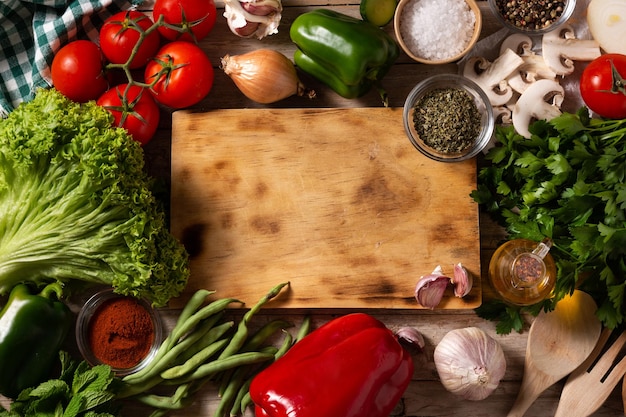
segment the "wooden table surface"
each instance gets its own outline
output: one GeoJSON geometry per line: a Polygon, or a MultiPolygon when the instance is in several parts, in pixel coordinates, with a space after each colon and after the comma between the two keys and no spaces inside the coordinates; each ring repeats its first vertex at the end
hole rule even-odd
{"type": "MultiPolygon", "coordinates": [[[[528,328],[532,318],[527,316],[526,331],[502,336],[496,335],[494,323],[481,319],[471,310],[407,310],[367,311],[393,329],[411,325],[423,333],[427,342],[424,354],[415,357],[415,370],[411,384],[392,415],[409,417],[460,416],[505,416],[515,400],[521,383],[528,328]],[[433,349],[448,331],[469,326],[479,327],[497,339],[504,350],[507,362],[506,374],[495,392],[488,398],[479,402],[467,401],[448,393],[440,383],[433,361],[433,349]]],[[[312,79],[301,77],[305,84],[317,91],[317,97],[314,101],[296,96],[271,105],[256,104],[244,97],[219,67],[220,58],[226,54],[238,54],[261,48],[273,48],[292,58],[295,47],[288,35],[290,23],[301,13],[321,7],[331,8],[358,17],[358,0],[347,0],[283,0],[284,10],[279,33],[260,40],[239,38],[231,33],[222,14],[222,5],[218,2],[218,19],[213,31],[201,44],[212,62],[215,70],[214,88],[205,99],[192,109],[197,110],[252,108],[373,107],[382,106],[378,94],[374,90],[363,98],[351,100],[344,99],[312,79]]],[[[401,107],[408,93],[414,85],[428,76],[438,73],[454,73],[458,69],[456,64],[433,66],[414,63],[403,53],[384,80],[384,85],[388,91],[390,106],[401,107]]],[[[170,183],[169,175],[171,152],[171,113],[164,111],[158,134],[145,149],[149,171],[169,189],[170,183]]],[[[494,296],[487,280],[486,272],[490,256],[504,237],[503,231],[486,216],[480,214],[482,282],[484,299],[494,296]]],[[[317,326],[345,312],[329,310],[288,311],[264,309],[258,320],[274,318],[279,315],[299,324],[305,314],[309,314],[317,326]]],[[[554,416],[563,382],[561,381],[543,393],[525,415],[537,417],[554,416]]],[[[172,413],[176,417],[212,415],[217,399],[215,392],[209,389],[190,408],[172,413]]],[[[605,404],[594,416],[618,416],[624,414],[619,387],[605,404]]],[[[478,1],[483,17],[482,39],[498,31],[500,27],[485,1],[478,1]]],[[[170,325],[178,313],[176,309],[162,312],[170,325]]],[[[393,35],[393,24],[385,28],[393,35]]],[[[141,7],[150,8],[148,3],[141,7]]]]}

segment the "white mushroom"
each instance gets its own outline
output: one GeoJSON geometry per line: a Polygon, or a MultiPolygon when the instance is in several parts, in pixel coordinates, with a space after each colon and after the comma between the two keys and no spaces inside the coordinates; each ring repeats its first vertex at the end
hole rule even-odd
{"type": "Polygon", "coordinates": [[[512,112],[509,107],[505,106],[498,106],[493,108],[494,113],[494,117],[497,123],[506,124],[511,124],[512,120],[512,112]]]}
{"type": "Polygon", "coordinates": [[[529,36],[522,34],[513,34],[504,39],[501,45],[500,54],[509,49],[515,51],[520,55],[524,62],[515,72],[508,77],[507,82],[518,93],[523,93],[530,84],[540,79],[556,79],[557,75],[546,63],[542,56],[532,51],[532,40],[529,36]]]}
{"type": "Polygon", "coordinates": [[[505,80],[523,64],[523,59],[512,50],[507,49],[495,60],[491,62],[482,57],[473,57],[469,59],[464,68],[463,75],[475,82],[484,90],[488,97],[492,106],[499,106],[504,104],[510,100],[513,94],[513,91],[505,80]]]}
{"type": "Polygon", "coordinates": [[[512,117],[514,128],[519,134],[530,139],[529,125],[535,120],[550,120],[562,114],[560,108],[564,98],[564,89],[558,82],[546,79],[537,81],[528,87],[525,92],[521,95],[514,107],[512,117]]]}
{"type": "Polygon", "coordinates": [[[527,35],[519,33],[515,33],[508,36],[502,41],[500,48],[500,55],[502,55],[508,48],[515,52],[520,56],[524,56],[533,54],[532,49],[532,39],[527,35]]]}
{"type": "Polygon", "coordinates": [[[574,61],[590,61],[600,56],[601,52],[598,42],[595,40],[576,39],[572,26],[567,26],[560,30],[557,30],[544,34],[542,40],[542,55],[547,65],[555,72],[559,75],[568,75],[574,72],[574,61]]]}

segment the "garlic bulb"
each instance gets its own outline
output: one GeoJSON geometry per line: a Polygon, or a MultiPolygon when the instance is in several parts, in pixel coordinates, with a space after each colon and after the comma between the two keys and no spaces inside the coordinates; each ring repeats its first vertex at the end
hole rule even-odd
{"type": "Polygon", "coordinates": [[[232,32],[238,36],[246,38],[255,37],[260,40],[266,36],[277,33],[281,19],[281,15],[283,8],[280,0],[225,0],[224,4],[225,10],[223,15],[227,19],[227,23],[232,32]]]}
{"type": "Polygon", "coordinates": [[[499,343],[481,329],[474,327],[468,327],[450,331],[442,339],[436,347],[434,353],[434,362],[441,381],[446,390],[465,399],[477,401],[487,398],[497,387],[506,370],[506,360],[502,349],[499,343]]]}
{"type": "Polygon", "coordinates": [[[306,95],[310,98],[316,96],[314,92],[305,88],[298,78],[295,66],[286,56],[279,52],[269,49],[259,49],[254,51],[240,55],[226,55],[221,58],[221,69],[229,76],[244,95],[254,101],[264,104],[272,103],[294,95],[306,95]]]}
{"type": "Polygon", "coordinates": [[[414,294],[416,299],[422,306],[433,310],[441,301],[445,291],[451,280],[449,277],[444,275],[441,267],[439,264],[432,273],[421,277],[417,283],[414,294]]]}

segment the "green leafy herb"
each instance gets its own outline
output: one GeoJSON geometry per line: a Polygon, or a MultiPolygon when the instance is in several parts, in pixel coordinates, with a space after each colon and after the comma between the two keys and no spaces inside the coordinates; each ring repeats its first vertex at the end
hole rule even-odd
{"type": "Polygon", "coordinates": [[[532,137],[527,139],[517,134],[512,126],[498,127],[495,135],[500,145],[491,149],[486,156],[489,165],[480,170],[477,189],[472,192],[471,197],[483,206],[506,230],[510,239],[523,238],[539,241],[548,236],[555,242],[551,252],[557,264],[557,281],[553,298],[534,306],[514,308],[498,302],[488,303],[475,310],[481,317],[499,321],[497,331],[502,334],[522,329],[521,313],[526,311],[536,316],[541,310],[552,310],[558,301],[578,288],[590,293],[599,305],[598,316],[606,327],[615,328],[624,321],[626,282],[626,128],[626,120],[590,119],[586,108],[575,114],[565,113],[550,121],[536,121],[531,126],[532,137]]]}
{"type": "Polygon", "coordinates": [[[114,417],[118,415],[111,402],[115,397],[113,386],[115,379],[110,367],[103,365],[92,367],[85,362],[78,362],[71,358],[69,354],[62,351],[60,355],[62,370],[58,379],[53,379],[46,381],[35,387],[24,390],[11,405],[10,411],[5,410],[0,412],[0,417],[114,417]]]}
{"type": "Polygon", "coordinates": [[[152,181],[144,170],[143,152],[138,142],[134,141],[124,129],[112,127],[112,114],[93,102],[81,104],[70,101],[54,89],[39,91],[32,101],[21,105],[0,122],[0,294],[7,293],[17,282],[28,281],[38,284],[59,281],[64,283],[83,282],[111,285],[120,293],[149,299],[157,306],[164,306],[170,298],[179,295],[185,286],[189,275],[188,256],[183,246],[169,233],[164,212],[152,192],[152,181]]]}

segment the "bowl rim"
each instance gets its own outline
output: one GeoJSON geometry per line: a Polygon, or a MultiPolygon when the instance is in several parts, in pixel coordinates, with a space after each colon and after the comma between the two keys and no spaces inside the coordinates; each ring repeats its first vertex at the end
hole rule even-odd
{"type": "Polygon", "coordinates": [[[572,16],[576,8],[576,0],[561,0],[565,3],[565,7],[559,19],[547,27],[540,29],[524,29],[512,24],[505,19],[499,11],[495,0],[488,0],[489,6],[493,14],[503,27],[513,32],[528,35],[541,35],[557,30],[565,24],[572,16]]]}
{"type": "Polygon", "coordinates": [[[426,78],[415,85],[407,96],[403,108],[403,123],[406,135],[413,146],[424,155],[431,159],[442,162],[455,162],[464,161],[475,157],[486,148],[491,141],[495,128],[495,118],[493,109],[486,94],[481,87],[473,81],[459,74],[450,73],[448,74],[437,74],[426,78]],[[476,143],[466,152],[450,154],[440,153],[433,149],[419,143],[413,135],[413,131],[411,125],[412,118],[410,113],[413,108],[413,104],[420,93],[431,91],[433,88],[446,87],[459,87],[470,92],[475,101],[479,101],[479,110],[484,113],[482,117],[486,120],[482,125],[481,133],[476,139],[476,143]]]}
{"type": "Polygon", "coordinates": [[[113,288],[104,288],[96,291],[90,296],[80,309],[76,320],[75,329],[75,335],[76,343],[80,353],[84,360],[92,366],[103,364],[111,367],[111,369],[116,376],[126,376],[139,371],[148,365],[154,358],[163,340],[164,329],[163,322],[158,312],[146,299],[133,297],[115,293],[113,288]],[[154,339],[147,355],[133,367],[127,368],[118,368],[98,360],[90,349],[87,334],[90,320],[96,310],[105,302],[117,298],[131,298],[137,301],[144,307],[151,317],[154,329],[154,339]]]}
{"type": "Polygon", "coordinates": [[[482,22],[483,24],[482,14],[478,5],[475,0],[464,0],[474,14],[476,19],[472,36],[465,49],[458,54],[445,59],[437,60],[429,60],[415,55],[406,44],[401,34],[400,25],[401,16],[403,8],[411,1],[422,1],[420,0],[400,0],[397,5],[394,17],[394,30],[397,42],[398,42],[402,50],[413,60],[420,63],[437,65],[438,64],[445,64],[457,61],[464,57],[475,45],[482,32],[482,22]]]}

